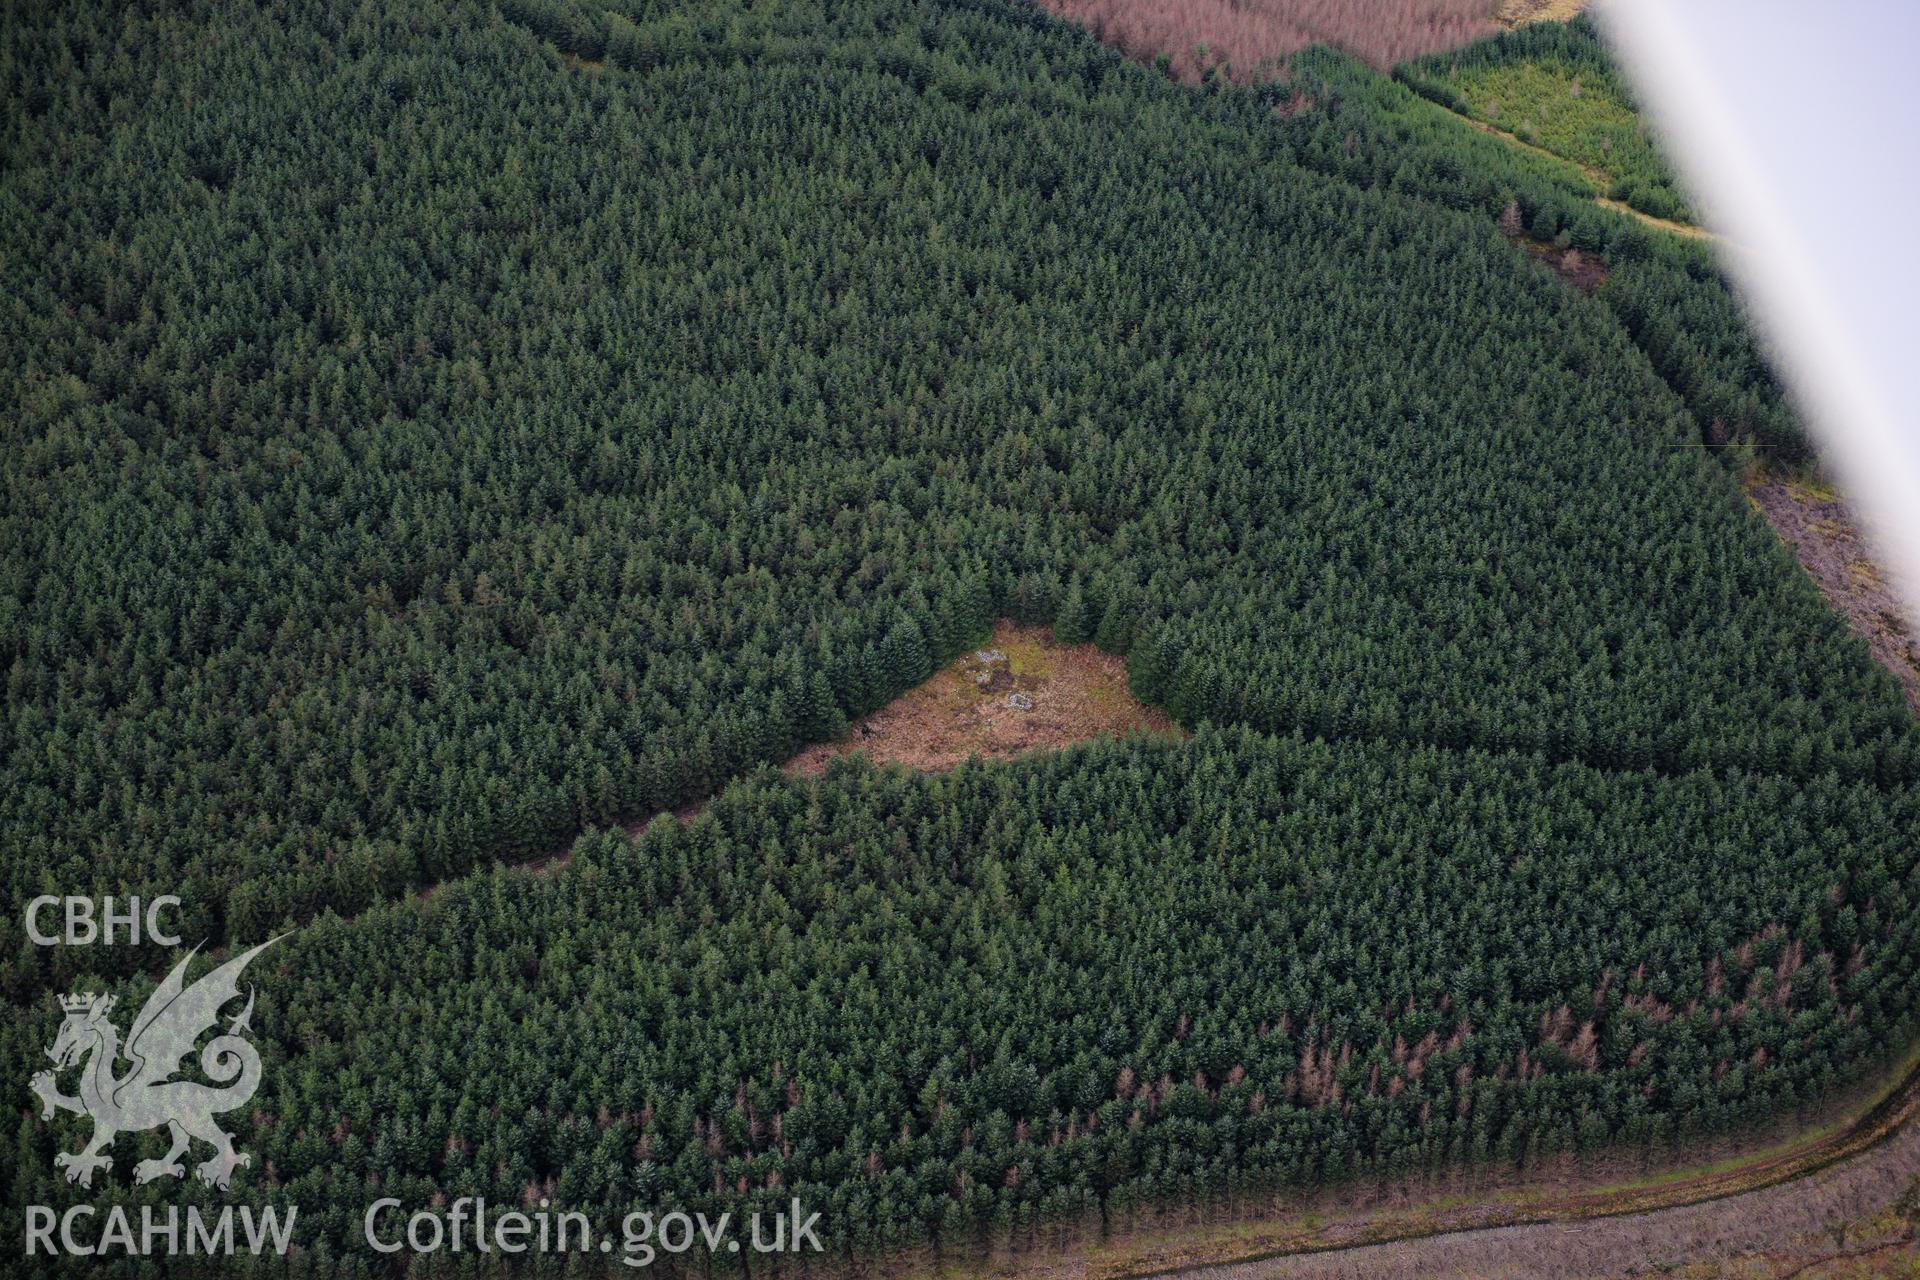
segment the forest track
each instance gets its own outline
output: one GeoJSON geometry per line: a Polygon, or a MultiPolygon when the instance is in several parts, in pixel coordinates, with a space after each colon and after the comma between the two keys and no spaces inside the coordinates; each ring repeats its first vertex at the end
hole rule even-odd
{"type": "Polygon", "coordinates": [[[1609,186],[1606,175],[1593,167],[1576,162],[1488,123],[1435,103],[1436,107],[1479,131],[1501,139],[1515,147],[1545,157],[1579,172],[1593,187],[1595,193],[1589,198],[1600,207],[1629,216],[1650,227],[1687,238],[1709,240],[1720,240],[1717,234],[1702,227],[1657,217],[1602,194],[1609,186]]]}
{"type": "Polygon", "coordinates": [[[1060,1280],[1133,1280],[1176,1275],[1212,1280],[1251,1280],[1285,1276],[1348,1277],[1510,1276],[1535,1278],[1615,1275],[1763,1254],[1783,1269],[1740,1274],[1780,1275],[1857,1252],[1864,1256],[1914,1247],[1909,1230],[1850,1251],[1847,1227],[1886,1212],[1920,1177],[1920,1049],[1895,1068],[1898,1077],[1839,1119],[1731,1159],[1576,1186],[1556,1175],[1515,1178],[1469,1192],[1424,1195],[1367,1189],[1356,1206],[1352,1192],[1306,1196],[1288,1217],[1122,1239],[1072,1258],[1020,1265],[1017,1274],[1060,1280]]]}

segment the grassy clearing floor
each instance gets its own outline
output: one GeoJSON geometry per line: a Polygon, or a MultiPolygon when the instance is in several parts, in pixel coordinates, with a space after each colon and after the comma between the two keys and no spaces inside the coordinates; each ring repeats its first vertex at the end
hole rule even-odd
{"type": "Polygon", "coordinates": [[[1516,28],[1534,22],[1546,21],[1567,22],[1579,15],[1587,7],[1586,0],[1503,0],[1495,15],[1495,20],[1509,28],[1516,28]]]}

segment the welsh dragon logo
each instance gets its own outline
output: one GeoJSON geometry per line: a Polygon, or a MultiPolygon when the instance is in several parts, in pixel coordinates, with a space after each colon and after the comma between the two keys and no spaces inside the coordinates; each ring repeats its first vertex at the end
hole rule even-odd
{"type": "Polygon", "coordinates": [[[217,1025],[220,1009],[238,996],[238,978],[249,962],[275,938],[208,972],[189,987],[184,975],[198,947],[181,960],[141,1008],[121,1049],[118,1030],[107,1016],[115,1003],[111,995],[80,994],[60,998],[66,1016],[49,1055],[61,1070],[82,1063],[78,1098],[59,1093],[55,1071],[36,1072],[30,1085],[43,1102],[42,1119],[51,1119],[56,1108],[91,1117],[94,1135],[82,1151],[54,1156],[69,1181],[90,1187],[94,1170],[112,1168],[107,1152],[118,1134],[167,1126],[173,1145],[161,1159],[139,1161],[133,1175],[138,1184],[163,1176],[184,1177],[182,1158],[196,1139],[215,1148],[215,1155],[195,1168],[201,1181],[225,1190],[235,1168],[252,1163],[212,1119],[249,1101],[262,1076],[259,1054],[245,1038],[254,1001],[250,987],[245,1008],[232,1017],[226,1033],[210,1040],[199,1055],[200,1069],[215,1085],[174,1078],[202,1034],[217,1025]],[[131,1064],[124,1074],[114,1074],[118,1056],[131,1064]]]}

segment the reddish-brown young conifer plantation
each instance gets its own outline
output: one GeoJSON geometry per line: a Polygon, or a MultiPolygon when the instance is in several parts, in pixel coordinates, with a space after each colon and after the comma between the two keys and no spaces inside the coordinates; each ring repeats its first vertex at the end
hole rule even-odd
{"type": "Polygon", "coordinates": [[[1040,0],[1047,9],[1087,26],[1099,39],[1144,62],[1165,53],[1177,75],[1196,80],[1209,68],[1224,63],[1226,74],[1242,79],[1259,74],[1262,66],[1275,66],[1290,53],[1314,43],[1332,44],[1384,69],[1407,59],[1465,44],[1496,32],[1494,0],[1040,0]]]}

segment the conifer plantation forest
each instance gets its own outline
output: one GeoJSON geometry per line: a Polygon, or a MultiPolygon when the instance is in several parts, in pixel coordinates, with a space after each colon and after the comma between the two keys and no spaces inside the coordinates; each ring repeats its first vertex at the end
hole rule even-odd
{"type": "MultiPolygon", "coordinates": [[[[20,909],[37,894],[179,895],[178,933],[216,953],[286,933],[249,971],[263,1083],[225,1122],[253,1160],[234,1187],[301,1208],[295,1253],[230,1269],[347,1278],[404,1271],[359,1243],[369,1202],[552,1201],[606,1223],[635,1207],[820,1210],[826,1253],[790,1264],[823,1275],[1070,1247],[1180,1210],[1220,1215],[1279,1190],[1720,1135],[1827,1100],[1912,1044],[1919,963],[1920,736],[1898,690],[1741,495],[1738,463],[1812,456],[1711,249],[1604,206],[1580,162],[1512,146],[1448,109],[1462,77],[1553,63],[1632,105],[1588,27],[1544,28],[1386,71],[1318,45],[1269,78],[1178,80],[1023,0],[426,0],[400,5],[49,2],[5,22],[0,349],[6,366],[0,576],[3,1075],[19,1096],[2,1175],[19,1203],[74,1199],[53,1158],[85,1141],[85,1117],[43,1119],[24,1086],[60,1027],[62,993],[112,988],[131,1012],[169,968],[151,950],[31,946],[20,909]],[[1125,657],[1131,691],[1187,730],[924,774],[850,758],[806,779],[776,768],[970,652],[1002,617],[1125,657]],[[1603,278],[1578,289],[1549,266],[1573,254],[1603,278]]],[[[126,1171],[167,1141],[124,1133],[95,1203],[224,1203],[210,1187],[133,1184],[126,1171]]],[[[1651,149],[1612,175],[1646,212],[1689,212],[1651,149]]],[[[595,1274],[555,1259],[416,1258],[416,1274],[595,1274]]],[[[691,1254],[657,1266],[747,1275],[742,1259],[691,1254]]]]}

